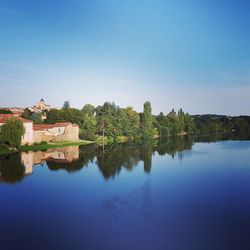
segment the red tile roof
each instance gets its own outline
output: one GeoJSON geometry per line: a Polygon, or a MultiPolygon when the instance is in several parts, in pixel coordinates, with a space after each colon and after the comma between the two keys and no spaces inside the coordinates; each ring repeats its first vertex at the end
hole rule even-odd
{"type": "Polygon", "coordinates": [[[4,123],[9,119],[13,117],[14,117],[24,123],[33,123],[33,121],[27,119],[21,118],[23,117],[16,116],[12,114],[0,114],[0,123],[4,123]]]}
{"type": "Polygon", "coordinates": [[[36,131],[51,129],[57,127],[65,127],[69,125],[72,125],[72,123],[68,122],[61,122],[63,123],[47,124],[34,124],[33,126],[33,130],[36,131]]]}

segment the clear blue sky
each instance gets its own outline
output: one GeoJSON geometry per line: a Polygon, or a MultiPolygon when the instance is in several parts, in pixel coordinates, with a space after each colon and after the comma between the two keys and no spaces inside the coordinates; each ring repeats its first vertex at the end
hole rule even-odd
{"type": "Polygon", "coordinates": [[[168,112],[173,108],[177,109],[181,108],[192,114],[200,113],[239,114],[250,114],[250,0],[242,0],[179,0],[129,0],[123,1],[111,0],[0,0],[0,89],[1,93],[0,106],[30,106],[42,97],[50,104],[60,107],[64,100],[69,100],[72,106],[81,108],[86,103],[98,105],[106,101],[113,101],[122,107],[131,105],[140,112],[144,101],[151,100],[154,113],[168,112]]]}

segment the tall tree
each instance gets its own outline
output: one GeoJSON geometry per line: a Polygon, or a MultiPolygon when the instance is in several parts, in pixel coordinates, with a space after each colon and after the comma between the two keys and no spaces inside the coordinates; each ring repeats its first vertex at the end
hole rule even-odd
{"type": "Polygon", "coordinates": [[[82,139],[91,140],[95,140],[96,124],[96,119],[94,115],[95,111],[95,107],[94,106],[90,104],[86,104],[82,109],[83,120],[81,128],[80,138],[82,139]]]}
{"type": "Polygon", "coordinates": [[[1,139],[2,143],[6,144],[13,148],[19,148],[21,144],[21,139],[25,132],[25,129],[22,122],[17,118],[15,117],[11,117],[13,118],[8,119],[1,129],[1,139]]]}
{"type": "Polygon", "coordinates": [[[143,119],[142,122],[143,136],[145,139],[150,138],[153,136],[153,121],[152,112],[151,103],[148,101],[144,103],[144,107],[142,119],[143,119]]]}
{"type": "Polygon", "coordinates": [[[63,105],[63,109],[69,109],[70,108],[70,104],[68,100],[66,101],[65,101],[63,105]]]}

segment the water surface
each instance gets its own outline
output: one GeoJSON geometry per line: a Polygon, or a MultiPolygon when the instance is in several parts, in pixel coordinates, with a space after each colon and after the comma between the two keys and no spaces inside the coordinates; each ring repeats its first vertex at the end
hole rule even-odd
{"type": "Polygon", "coordinates": [[[194,143],[191,139],[184,137],[152,144],[123,144],[110,146],[103,149],[94,145],[56,149],[18,154],[0,158],[0,196],[1,200],[0,211],[0,239],[1,249],[179,249],[183,250],[188,249],[250,249],[250,141],[220,141],[207,143],[199,142],[194,143]]]}

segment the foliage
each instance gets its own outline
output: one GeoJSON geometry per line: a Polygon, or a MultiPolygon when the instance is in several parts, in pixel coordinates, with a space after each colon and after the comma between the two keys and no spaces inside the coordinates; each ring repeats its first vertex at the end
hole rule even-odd
{"type": "Polygon", "coordinates": [[[8,145],[12,148],[19,148],[21,144],[21,139],[25,132],[25,130],[23,124],[18,118],[14,117],[8,119],[1,129],[1,142],[8,145]]]}
{"type": "Polygon", "coordinates": [[[62,108],[65,109],[69,109],[70,108],[70,104],[68,100],[66,101],[65,101],[62,108]]]}
{"type": "Polygon", "coordinates": [[[73,108],[70,108],[66,109],[60,109],[62,110],[55,109],[51,109],[47,114],[47,118],[45,122],[51,124],[59,122],[69,122],[78,124],[79,126],[82,124],[83,120],[82,112],[80,110],[73,108]]]}
{"type": "Polygon", "coordinates": [[[193,117],[195,124],[195,130],[196,134],[206,134],[225,133],[229,133],[246,134],[250,134],[250,117],[246,116],[233,117],[220,115],[195,115],[197,116],[193,116],[193,117]]]}
{"type": "Polygon", "coordinates": [[[42,117],[42,114],[40,113],[35,112],[31,112],[27,109],[26,109],[23,114],[22,117],[29,120],[32,120],[33,122],[38,124],[43,123],[43,121],[41,117],[42,117]]]}
{"type": "Polygon", "coordinates": [[[141,121],[142,135],[144,139],[148,139],[153,137],[153,122],[152,111],[151,104],[149,101],[145,102],[143,108],[144,106],[143,113],[141,116],[141,121]]]}
{"type": "Polygon", "coordinates": [[[10,110],[4,109],[0,109],[0,114],[12,114],[12,111],[10,110]]]}
{"type": "Polygon", "coordinates": [[[90,104],[86,104],[82,109],[82,122],[80,128],[80,138],[83,139],[88,140],[92,140],[92,141],[96,139],[95,132],[96,134],[96,120],[94,116],[95,111],[95,107],[94,106],[90,104]]]}
{"type": "Polygon", "coordinates": [[[0,175],[4,182],[13,183],[15,183],[22,180],[24,177],[25,168],[21,161],[21,155],[19,154],[13,154],[11,155],[6,156],[8,157],[1,158],[0,163],[0,175]]]}

